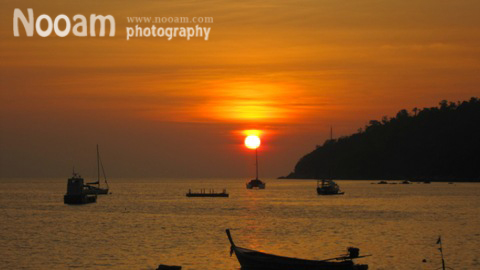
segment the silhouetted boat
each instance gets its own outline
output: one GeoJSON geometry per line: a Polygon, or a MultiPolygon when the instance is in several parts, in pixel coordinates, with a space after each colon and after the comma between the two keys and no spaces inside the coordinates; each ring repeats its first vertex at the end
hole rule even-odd
{"type": "Polygon", "coordinates": [[[102,195],[108,194],[109,190],[109,188],[108,184],[103,165],[100,158],[98,144],[97,146],[97,181],[95,182],[86,183],[85,187],[86,189],[87,194],[91,194],[102,195]],[[103,177],[104,175],[104,180],[106,187],[107,188],[102,188],[100,185],[100,168],[102,169],[103,177]]]}
{"type": "Polygon", "coordinates": [[[96,194],[91,194],[87,193],[84,183],[84,179],[79,175],[73,172],[73,176],[68,179],[67,186],[67,192],[64,196],[64,204],[83,204],[92,203],[96,202],[97,197],[96,194]]]}
{"type": "Polygon", "coordinates": [[[377,183],[379,184],[388,184],[388,182],[383,180],[379,182],[377,183]]]}
{"type": "Polygon", "coordinates": [[[348,248],[349,254],[344,256],[323,260],[311,260],[280,256],[261,252],[236,246],[233,241],[229,228],[226,232],[231,245],[230,255],[235,254],[242,268],[242,269],[267,270],[364,270],[368,269],[368,265],[356,265],[352,260],[356,258],[361,258],[367,256],[359,256],[359,248],[348,248]]]}
{"type": "Polygon", "coordinates": [[[209,190],[209,193],[205,192],[205,189],[202,189],[201,191],[197,193],[191,192],[191,190],[187,193],[186,194],[187,197],[230,197],[225,188],[222,192],[218,193],[215,193],[214,190],[209,190]]]}
{"type": "Polygon", "coordinates": [[[266,185],[267,184],[258,179],[253,179],[246,183],[246,184],[247,189],[265,189],[266,185]]]}
{"type": "Polygon", "coordinates": [[[249,189],[265,189],[266,185],[266,183],[261,181],[262,180],[258,179],[258,152],[256,148],[255,150],[256,169],[256,178],[251,180],[247,183],[246,184],[246,188],[249,189]]]}
{"type": "Polygon", "coordinates": [[[342,195],[345,193],[341,191],[338,185],[333,180],[329,179],[323,179],[317,181],[317,194],[320,195],[342,195]]]}

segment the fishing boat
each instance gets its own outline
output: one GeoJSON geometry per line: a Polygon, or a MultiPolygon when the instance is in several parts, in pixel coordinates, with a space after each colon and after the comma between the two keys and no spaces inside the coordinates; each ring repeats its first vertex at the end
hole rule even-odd
{"type": "Polygon", "coordinates": [[[351,247],[347,249],[349,254],[342,256],[324,260],[311,260],[280,256],[261,252],[236,246],[228,228],[226,232],[231,245],[230,255],[235,254],[242,268],[242,269],[263,270],[367,270],[369,265],[359,265],[354,263],[353,259],[365,257],[367,256],[359,256],[359,249],[351,247]]]}
{"type": "Polygon", "coordinates": [[[67,192],[64,196],[64,204],[83,204],[92,203],[96,202],[97,196],[96,194],[92,194],[88,193],[85,187],[84,183],[84,179],[77,173],[73,172],[73,176],[68,179],[67,186],[67,192]]]}
{"type": "Polygon", "coordinates": [[[109,188],[108,184],[103,165],[100,158],[99,150],[99,146],[97,144],[97,181],[93,182],[86,183],[85,188],[87,194],[91,194],[102,195],[108,194],[109,190],[109,188]],[[101,187],[100,182],[100,170],[101,168],[103,174],[104,180],[104,182],[106,186],[105,188],[101,187]]]}
{"type": "Polygon", "coordinates": [[[227,189],[223,189],[223,191],[219,193],[214,193],[216,192],[212,189],[209,190],[209,192],[206,192],[205,189],[201,189],[200,192],[192,192],[190,189],[189,192],[185,195],[188,197],[229,197],[229,195],[226,190],[227,189]]]}
{"type": "Polygon", "coordinates": [[[323,179],[317,181],[317,194],[320,195],[344,195],[342,194],[346,193],[341,191],[339,186],[331,179],[323,179]]]}

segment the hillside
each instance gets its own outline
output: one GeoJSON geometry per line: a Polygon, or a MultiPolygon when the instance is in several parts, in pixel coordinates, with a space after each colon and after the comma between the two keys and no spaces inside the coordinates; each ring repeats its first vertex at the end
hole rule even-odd
{"type": "Polygon", "coordinates": [[[356,133],[349,136],[327,141],[310,153],[301,158],[296,165],[294,171],[285,178],[317,178],[332,177],[338,179],[400,179],[446,181],[480,181],[480,99],[471,97],[470,101],[456,102],[441,101],[439,107],[419,109],[415,108],[410,112],[404,109],[399,111],[395,117],[389,119],[385,116],[381,121],[371,120],[367,126],[356,133]]]}

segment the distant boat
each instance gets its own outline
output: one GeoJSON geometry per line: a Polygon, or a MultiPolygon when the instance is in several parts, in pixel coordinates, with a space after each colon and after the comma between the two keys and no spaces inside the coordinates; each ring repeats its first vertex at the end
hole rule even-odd
{"type": "Polygon", "coordinates": [[[191,192],[191,190],[187,193],[186,194],[187,197],[230,197],[225,188],[222,192],[218,193],[215,193],[214,190],[209,190],[209,192],[205,192],[205,189],[203,189],[199,191],[201,192],[195,193],[196,192],[191,192]]]}
{"type": "Polygon", "coordinates": [[[99,150],[99,146],[97,144],[97,181],[95,182],[86,183],[85,187],[87,194],[91,194],[102,195],[108,194],[109,190],[109,188],[108,184],[103,165],[100,158],[99,150]],[[100,184],[100,167],[101,169],[104,177],[104,181],[106,186],[106,188],[102,188],[100,184]]]}
{"type": "Polygon", "coordinates": [[[346,193],[341,191],[339,186],[331,179],[323,179],[317,181],[317,194],[320,195],[344,195],[342,194],[346,193]]]}
{"type": "Polygon", "coordinates": [[[226,232],[231,245],[230,255],[235,254],[242,268],[242,269],[275,270],[296,270],[300,269],[305,270],[318,270],[322,269],[329,270],[367,270],[369,265],[360,265],[354,264],[353,259],[365,257],[367,256],[359,256],[359,248],[348,248],[349,254],[340,257],[323,260],[311,260],[280,256],[261,252],[236,246],[233,241],[229,228],[226,232]]]}
{"type": "Polygon", "coordinates": [[[266,185],[266,183],[261,181],[262,180],[257,179],[253,179],[246,183],[247,190],[248,189],[265,189],[266,185]]]}
{"type": "Polygon", "coordinates": [[[401,184],[411,184],[411,182],[407,180],[405,180],[401,182],[403,183],[401,184]]]}
{"type": "Polygon", "coordinates": [[[73,176],[68,179],[67,186],[67,192],[64,196],[64,204],[83,204],[92,203],[96,202],[97,196],[96,194],[92,194],[88,193],[86,189],[84,183],[84,179],[80,175],[73,172],[73,176]]]}
{"type": "Polygon", "coordinates": [[[383,180],[377,183],[378,184],[388,184],[388,182],[383,180]]]}
{"type": "Polygon", "coordinates": [[[255,149],[256,167],[256,178],[251,180],[247,183],[246,184],[246,188],[249,189],[265,189],[266,185],[266,183],[261,181],[262,180],[258,179],[258,158],[257,149],[255,149]]]}
{"type": "MultiPolygon", "coordinates": [[[[330,170],[329,171],[330,177],[327,179],[317,180],[317,194],[320,195],[342,195],[345,193],[340,190],[340,189],[339,185],[334,182],[331,178],[332,172],[332,166],[330,166],[330,170]]],[[[330,127],[330,141],[333,141],[333,129],[334,128],[330,127]]]]}

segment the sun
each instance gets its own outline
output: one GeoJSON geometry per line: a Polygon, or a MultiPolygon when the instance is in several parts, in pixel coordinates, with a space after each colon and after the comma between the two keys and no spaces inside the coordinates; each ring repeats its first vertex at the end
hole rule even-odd
{"type": "Polygon", "coordinates": [[[259,137],[255,135],[250,135],[245,138],[245,144],[247,148],[252,149],[257,149],[260,145],[261,142],[259,137]]]}

